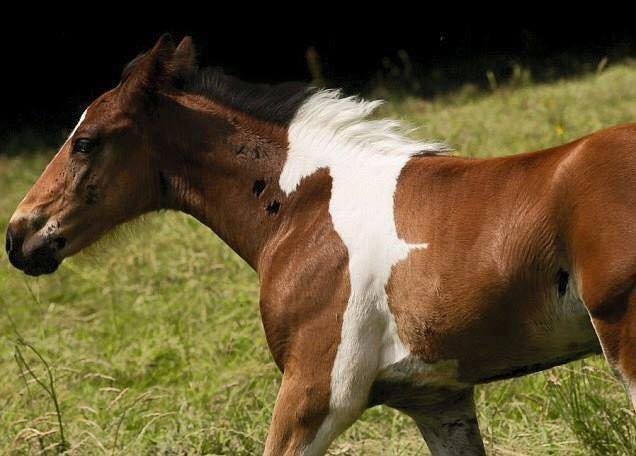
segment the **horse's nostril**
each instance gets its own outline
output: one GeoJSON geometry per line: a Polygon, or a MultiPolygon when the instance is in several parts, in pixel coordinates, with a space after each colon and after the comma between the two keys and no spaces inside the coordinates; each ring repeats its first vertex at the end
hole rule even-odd
{"type": "Polygon", "coordinates": [[[13,248],[13,242],[12,235],[10,230],[8,230],[6,234],[5,247],[6,252],[9,254],[13,248]]]}
{"type": "Polygon", "coordinates": [[[24,260],[21,247],[22,239],[15,231],[10,228],[6,231],[5,248],[8,255],[10,261],[12,265],[21,270],[24,265],[24,260]]]}

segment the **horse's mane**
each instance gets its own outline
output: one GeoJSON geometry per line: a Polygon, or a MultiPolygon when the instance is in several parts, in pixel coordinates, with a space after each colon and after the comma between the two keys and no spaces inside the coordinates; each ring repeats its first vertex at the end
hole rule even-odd
{"type": "Polygon", "coordinates": [[[288,126],[293,120],[297,130],[299,124],[310,123],[312,132],[329,130],[349,143],[365,144],[370,151],[381,153],[399,153],[407,151],[412,155],[436,155],[448,153],[449,148],[443,144],[414,141],[408,137],[408,132],[398,120],[371,120],[367,119],[382,102],[378,101],[368,101],[355,97],[343,97],[339,90],[319,90],[307,84],[299,82],[290,82],[273,85],[249,83],[226,74],[220,68],[208,68],[198,71],[182,86],[185,91],[205,96],[224,105],[244,112],[262,120],[288,126]]]}
{"type": "Polygon", "coordinates": [[[309,84],[298,82],[287,82],[273,85],[267,84],[245,82],[233,76],[225,74],[221,68],[204,68],[196,71],[182,86],[183,90],[209,98],[231,108],[239,110],[262,120],[282,125],[288,125],[302,104],[315,90],[309,84]]]}
{"type": "MultiPolygon", "coordinates": [[[[446,145],[439,143],[420,142],[409,138],[408,133],[399,121],[387,119],[369,120],[368,118],[382,102],[378,101],[367,101],[357,97],[343,97],[339,90],[319,90],[308,84],[300,82],[287,82],[272,85],[268,84],[247,82],[227,74],[219,67],[209,67],[196,70],[184,80],[177,81],[178,88],[186,92],[203,96],[230,108],[238,110],[261,120],[289,127],[293,120],[296,132],[301,128],[310,132],[328,137],[335,135],[350,146],[355,145],[365,145],[365,149],[376,154],[438,155],[447,153],[449,149],[446,145]]],[[[129,63],[123,71],[122,81],[128,76],[143,55],[142,54],[129,63]]]]}
{"type": "MultiPolygon", "coordinates": [[[[288,82],[276,84],[253,83],[244,81],[225,73],[221,68],[215,67],[198,68],[184,79],[180,78],[176,83],[180,89],[186,92],[204,96],[225,106],[244,112],[261,120],[282,125],[288,125],[304,101],[315,92],[314,88],[307,83],[297,82],[288,82]]],[[[127,64],[122,72],[121,81],[125,81],[133,71],[145,54],[140,54],[127,64]]]]}

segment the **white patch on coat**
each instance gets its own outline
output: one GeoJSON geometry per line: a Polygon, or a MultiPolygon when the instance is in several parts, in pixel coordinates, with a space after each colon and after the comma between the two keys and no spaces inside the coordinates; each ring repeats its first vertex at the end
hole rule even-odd
{"type": "Polygon", "coordinates": [[[87,110],[84,110],[84,111],[80,117],[80,118],[78,122],[75,127],[70,134],[67,139],[67,141],[71,139],[74,136],[78,129],[85,119],[86,118],[87,110]]]}
{"type": "Polygon", "coordinates": [[[294,192],[304,178],[323,168],[328,168],[332,181],[331,197],[329,208],[333,226],[348,250],[351,292],[343,318],[340,341],[331,375],[330,413],[322,424],[314,441],[306,449],[306,454],[322,454],[334,436],[355,420],[365,407],[370,386],[381,370],[407,357],[410,352],[399,337],[395,320],[390,311],[385,287],[390,277],[392,266],[406,258],[411,250],[427,248],[427,244],[409,244],[398,237],[394,215],[394,195],[399,175],[411,157],[426,152],[441,152],[446,150],[443,145],[418,142],[405,136],[400,123],[393,120],[365,120],[382,102],[368,102],[355,98],[341,98],[339,92],[326,90],[312,95],[299,109],[288,130],[289,150],[279,181],[280,188],[287,194],[294,192]]]}

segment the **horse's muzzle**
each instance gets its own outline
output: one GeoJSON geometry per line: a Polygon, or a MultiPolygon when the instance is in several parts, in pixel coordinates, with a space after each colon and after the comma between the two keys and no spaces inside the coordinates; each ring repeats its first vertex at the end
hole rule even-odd
{"type": "Polygon", "coordinates": [[[60,244],[65,242],[62,238],[58,238],[52,241],[48,238],[38,233],[33,233],[25,243],[25,237],[10,224],[7,230],[6,237],[5,248],[12,265],[29,275],[35,276],[52,273],[58,268],[60,262],[55,256],[60,244]]]}

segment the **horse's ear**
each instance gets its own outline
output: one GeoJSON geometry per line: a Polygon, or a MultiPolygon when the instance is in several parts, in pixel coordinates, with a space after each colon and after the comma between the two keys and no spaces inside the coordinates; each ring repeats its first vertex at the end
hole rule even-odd
{"type": "Polygon", "coordinates": [[[123,73],[120,91],[120,99],[128,108],[133,108],[150,97],[160,89],[171,83],[175,72],[174,59],[176,49],[170,34],[164,34],[158,40],[151,50],[133,60],[126,68],[123,73]]]}
{"type": "Polygon", "coordinates": [[[189,36],[185,36],[181,41],[177,47],[173,57],[174,73],[175,79],[187,80],[196,70],[197,66],[197,53],[192,38],[189,36]]]}

